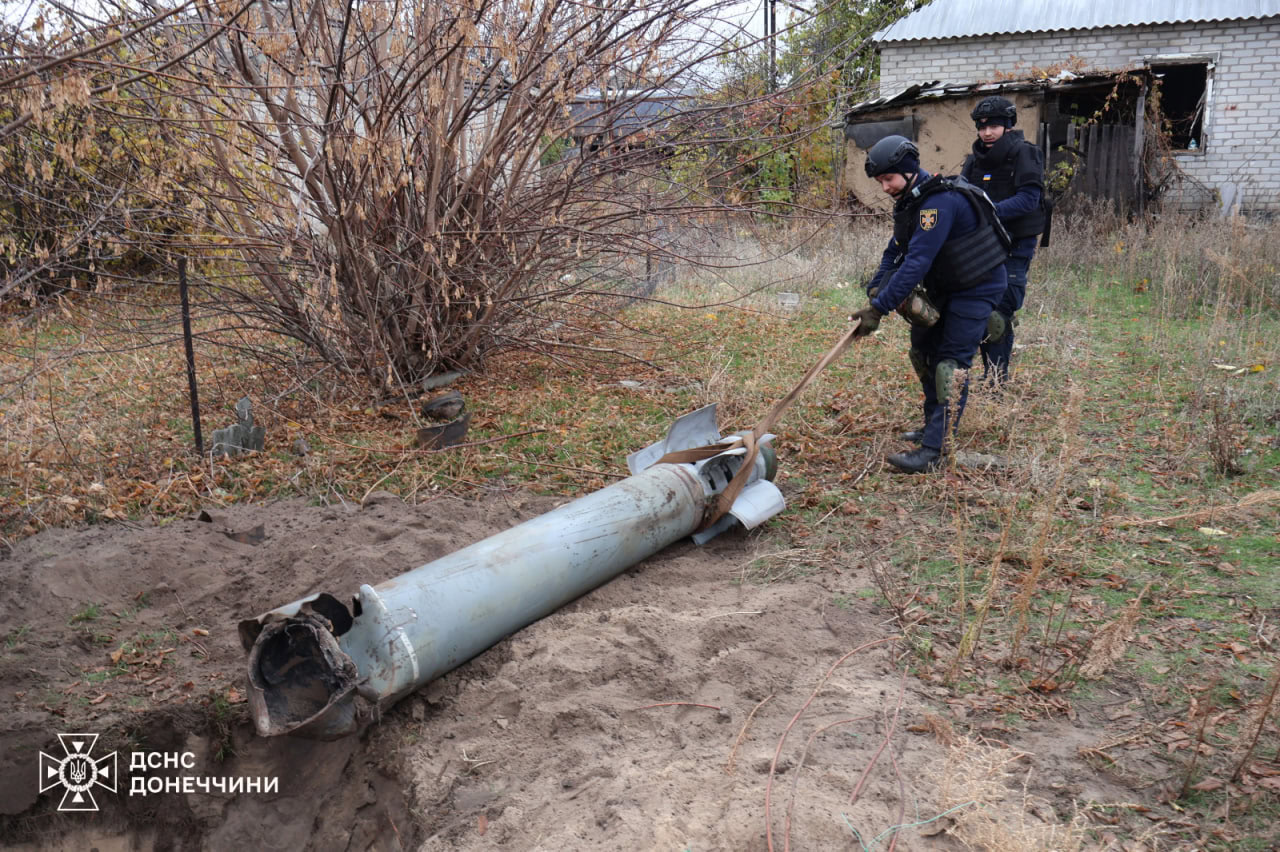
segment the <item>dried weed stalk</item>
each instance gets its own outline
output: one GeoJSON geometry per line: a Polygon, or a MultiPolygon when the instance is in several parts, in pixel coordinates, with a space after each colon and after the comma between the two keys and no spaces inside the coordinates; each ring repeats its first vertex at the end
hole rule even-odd
{"type": "Polygon", "coordinates": [[[1190,790],[1198,760],[1204,747],[1207,728],[1215,707],[1213,700],[1213,694],[1221,679],[1216,677],[1203,691],[1204,701],[1199,703],[1193,696],[1191,700],[1191,707],[1188,716],[1188,722],[1193,721],[1198,713],[1200,721],[1190,752],[1178,798],[1185,798],[1190,790]]]}
{"type": "Polygon", "coordinates": [[[1013,765],[1026,754],[978,743],[968,738],[961,738],[949,749],[940,784],[940,803],[944,810],[958,808],[951,817],[954,823],[950,833],[971,849],[993,852],[1074,852],[1084,848],[1085,835],[1079,817],[1064,825],[1057,817],[1048,803],[1030,795],[1027,789],[1031,775],[1030,768],[1023,777],[1021,787],[1015,786],[1013,765]]]}
{"type": "Polygon", "coordinates": [[[1128,644],[1141,613],[1141,603],[1152,585],[1148,582],[1119,617],[1100,628],[1095,635],[1085,658],[1078,672],[1084,678],[1095,679],[1100,677],[1115,663],[1124,657],[1128,644]]]}
{"type": "Polygon", "coordinates": [[[1222,388],[1211,394],[1210,417],[1207,439],[1210,458],[1214,469],[1218,474],[1231,476],[1243,473],[1240,457],[1248,431],[1238,412],[1238,402],[1228,388],[1222,388]]]}
{"type": "Polygon", "coordinates": [[[1218,517],[1234,512],[1246,517],[1252,509],[1269,505],[1280,501],[1280,490],[1270,489],[1263,489],[1251,493],[1235,503],[1228,505],[1151,518],[1125,518],[1114,521],[1118,525],[1131,526],[1164,525],[1177,521],[1185,521],[1218,517]]]}
{"type": "Polygon", "coordinates": [[[1030,556],[1030,567],[1019,586],[1012,610],[1016,623],[1009,656],[1011,662],[1017,661],[1021,643],[1026,634],[1031,600],[1038,587],[1045,565],[1045,553],[1058,503],[1061,498],[1067,473],[1079,450],[1080,442],[1078,424],[1084,389],[1079,384],[1069,382],[1066,391],[1066,398],[1058,425],[1060,444],[1054,481],[1051,487],[1043,491],[1035,508],[1036,530],[1030,556]]]}
{"type": "Polygon", "coordinates": [[[914,588],[896,571],[891,563],[874,560],[869,563],[869,568],[873,581],[893,613],[900,630],[907,632],[914,623],[909,617],[909,613],[914,609],[918,589],[914,588]]]}
{"type": "Polygon", "coordinates": [[[961,660],[972,656],[978,646],[984,627],[998,588],[1000,571],[1006,553],[1013,517],[1013,506],[1011,502],[1004,509],[1000,540],[989,570],[984,593],[975,613],[961,639],[948,676],[954,678],[961,660]]]}
{"type": "Polygon", "coordinates": [[[1280,658],[1278,658],[1273,667],[1272,673],[1253,719],[1249,727],[1252,731],[1247,745],[1232,775],[1233,780],[1238,781],[1252,757],[1262,734],[1269,716],[1276,703],[1277,696],[1280,692],[1280,658]]]}

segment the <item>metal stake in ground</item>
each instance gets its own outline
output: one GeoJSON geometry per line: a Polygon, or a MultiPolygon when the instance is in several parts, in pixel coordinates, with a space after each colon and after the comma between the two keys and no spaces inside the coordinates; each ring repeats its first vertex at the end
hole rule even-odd
{"type": "Polygon", "coordinates": [[[187,259],[181,256],[178,260],[179,285],[183,331],[193,429],[197,455],[203,456],[204,451],[200,420],[197,383],[195,370],[193,344],[190,316],[187,275],[187,259]]]}

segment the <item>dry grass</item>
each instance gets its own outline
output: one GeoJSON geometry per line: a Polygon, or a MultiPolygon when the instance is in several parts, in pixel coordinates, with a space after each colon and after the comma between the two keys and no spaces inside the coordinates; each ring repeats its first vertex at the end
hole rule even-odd
{"type": "Polygon", "coordinates": [[[1079,815],[1064,824],[1048,803],[1027,793],[1032,769],[1023,772],[1020,785],[1015,766],[1026,754],[982,744],[967,738],[961,738],[950,747],[940,783],[940,803],[944,809],[958,808],[951,815],[954,824],[950,832],[969,848],[986,852],[1075,852],[1084,848],[1085,835],[1079,815]]]}
{"type": "Polygon", "coordinates": [[[1016,622],[1012,641],[1011,660],[1016,660],[1028,627],[1028,615],[1032,597],[1038,590],[1046,563],[1046,553],[1056,509],[1063,493],[1063,486],[1080,450],[1079,420],[1083,391],[1078,384],[1068,388],[1067,398],[1059,422],[1059,450],[1054,468],[1053,484],[1042,492],[1033,512],[1035,531],[1031,548],[1029,569],[1019,586],[1013,605],[1013,618],[1016,622]]]}
{"type": "Polygon", "coordinates": [[[779,301],[778,292],[799,294],[801,306],[820,291],[855,287],[874,273],[891,232],[887,217],[835,216],[802,220],[785,227],[766,227],[749,220],[741,220],[736,227],[712,233],[702,231],[687,247],[690,256],[698,262],[675,267],[668,282],[654,294],[656,298],[693,306],[730,303],[742,308],[772,314],[789,312],[779,301]]]}
{"type": "Polygon", "coordinates": [[[1115,663],[1123,658],[1127,650],[1129,641],[1141,615],[1141,604],[1152,584],[1147,583],[1137,597],[1132,600],[1119,617],[1100,628],[1095,635],[1088,653],[1079,669],[1080,676],[1087,678],[1099,678],[1115,663]]]}
{"type": "Polygon", "coordinates": [[[1280,222],[1208,219],[1173,213],[1130,222],[1114,215],[1106,206],[1084,204],[1071,213],[1055,218],[1050,247],[1040,250],[1029,294],[1030,308],[1060,317],[1077,314],[1102,291],[1122,291],[1150,300],[1149,317],[1157,346],[1173,342],[1169,335],[1181,321],[1209,319],[1209,334],[1229,342],[1225,356],[1266,343],[1266,312],[1280,310],[1280,222]]]}
{"type": "MultiPolygon", "coordinates": [[[[685,310],[636,302],[622,321],[600,317],[601,338],[659,366],[658,372],[636,362],[604,363],[593,372],[538,357],[502,356],[461,384],[474,412],[472,435],[483,438],[546,427],[553,437],[429,457],[412,451],[417,415],[411,398],[375,399],[322,366],[303,361],[301,349],[266,333],[226,327],[226,316],[195,317],[197,368],[204,435],[233,421],[233,405],[244,395],[253,398],[255,419],[268,430],[267,453],[226,461],[195,457],[177,312],[158,291],[123,293],[108,316],[98,305],[66,301],[43,313],[6,318],[0,337],[0,547],[52,525],[123,518],[164,520],[206,505],[296,495],[331,503],[357,501],[375,484],[416,502],[448,489],[461,494],[508,485],[508,477],[533,488],[573,492],[605,482],[628,452],[661,435],[675,412],[718,401],[723,423],[739,428],[752,424],[808,365],[796,338],[826,349],[841,311],[829,310],[831,325],[811,328],[810,296],[831,291],[873,268],[885,235],[863,221],[834,217],[781,231],[764,231],[749,221],[717,239],[695,230],[702,262],[727,265],[713,275],[706,266],[690,267],[656,296],[668,302],[733,304],[685,310]],[[778,315],[776,290],[801,291],[807,303],[800,313],[778,315]],[[585,415],[558,402],[584,395],[597,409],[585,415]],[[640,379],[646,388],[637,394],[617,387],[620,379],[640,379]],[[307,456],[293,456],[288,449],[300,438],[312,448],[307,456]],[[760,341],[749,362],[742,359],[743,339],[760,341]],[[267,349],[278,353],[272,364],[258,358],[267,349]]],[[[827,392],[819,382],[806,401],[827,392]]]]}

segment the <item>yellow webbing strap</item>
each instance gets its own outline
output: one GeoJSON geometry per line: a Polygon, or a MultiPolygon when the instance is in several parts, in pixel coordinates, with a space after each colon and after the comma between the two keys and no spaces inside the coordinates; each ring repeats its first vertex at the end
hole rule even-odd
{"type": "MultiPolygon", "coordinates": [[[[818,375],[844,352],[852,341],[860,322],[856,323],[808,370],[792,390],[776,403],[754,428],[742,435],[734,436],[746,446],[747,451],[737,473],[713,503],[708,505],[698,532],[710,527],[728,512],[746,484],[758,453],[757,441],[772,429],[782,414],[789,406],[818,375]]],[[[693,463],[712,457],[736,446],[736,442],[714,444],[667,453],[655,463],[693,463]]]]}

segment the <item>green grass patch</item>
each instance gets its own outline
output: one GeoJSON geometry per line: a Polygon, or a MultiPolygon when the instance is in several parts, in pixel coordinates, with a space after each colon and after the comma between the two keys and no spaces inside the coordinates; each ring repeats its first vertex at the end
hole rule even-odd
{"type": "Polygon", "coordinates": [[[101,616],[102,612],[101,606],[95,603],[91,603],[86,605],[71,616],[69,620],[70,624],[93,622],[101,616]]]}

